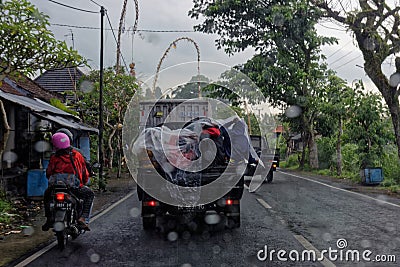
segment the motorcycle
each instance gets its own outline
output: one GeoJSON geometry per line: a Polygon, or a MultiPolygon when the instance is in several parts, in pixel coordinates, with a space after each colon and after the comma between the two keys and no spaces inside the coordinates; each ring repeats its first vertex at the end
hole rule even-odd
{"type": "Polygon", "coordinates": [[[81,216],[83,201],[73,194],[68,186],[64,182],[58,181],[57,183],[52,185],[51,198],[49,205],[53,223],[53,230],[56,236],[59,249],[63,250],[68,242],[69,238],[73,240],[77,238],[81,234],[85,232],[80,226],[78,220],[81,216]]]}

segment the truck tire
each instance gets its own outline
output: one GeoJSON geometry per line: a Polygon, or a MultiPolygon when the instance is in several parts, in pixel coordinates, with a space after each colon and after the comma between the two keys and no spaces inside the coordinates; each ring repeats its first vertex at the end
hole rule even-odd
{"type": "Polygon", "coordinates": [[[266,178],[266,182],[269,183],[271,183],[273,180],[273,172],[274,171],[270,170],[266,178]]]}
{"type": "Polygon", "coordinates": [[[156,227],[156,218],[155,216],[153,217],[142,217],[142,222],[144,231],[145,230],[154,230],[156,227]]]}
{"type": "Polygon", "coordinates": [[[240,228],[240,201],[239,204],[235,204],[229,207],[230,208],[225,210],[225,214],[227,218],[227,228],[229,229],[240,228]]]}
{"type": "Polygon", "coordinates": [[[230,229],[240,228],[240,215],[236,215],[238,216],[234,216],[228,217],[227,226],[230,229]]]}

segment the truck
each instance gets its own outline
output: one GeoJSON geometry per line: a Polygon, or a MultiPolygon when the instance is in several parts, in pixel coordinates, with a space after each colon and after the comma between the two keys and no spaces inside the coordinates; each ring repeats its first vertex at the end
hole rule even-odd
{"type": "MultiPolygon", "coordinates": [[[[258,135],[250,135],[250,137],[251,143],[257,154],[263,162],[268,163],[269,163],[270,167],[268,172],[266,172],[266,176],[264,181],[270,184],[273,180],[274,171],[276,171],[279,166],[280,157],[278,149],[274,149],[270,147],[268,142],[266,138],[262,136],[258,135]]],[[[248,173],[251,176],[254,172],[255,166],[249,166],[250,169],[248,173]]]]}
{"type": "MultiPolygon", "coordinates": [[[[140,128],[142,132],[142,144],[138,150],[137,187],[138,198],[141,203],[141,217],[144,230],[153,230],[158,225],[170,217],[182,223],[187,223],[191,220],[199,218],[211,224],[222,224],[226,227],[231,229],[240,227],[240,203],[244,188],[244,177],[249,170],[244,171],[242,176],[234,180],[234,184],[221,181],[221,177],[235,176],[238,170],[229,166],[233,158],[216,156],[214,160],[206,166],[196,171],[187,170],[176,162],[176,157],[171,155],[184,153],[186,158],[181,157],[180,162],[191,163],[187,159],[194,160],[198,159],[199,147],[202,143],[197,139],[201,139],[206,128],[209,133],[219,132],[222,137],[222,129],[212,118],[211,109],[207,100],[197,100],[161,99],[156,102],[152,101],[143,101],[139,103],[140,117],[140,128]],[[193,195],[185,199],[188,203],[166,201],[163,196],[167,195],[169,199],[182,197],[179,191],[170,190],[171,184],[188,190],[193,189],[193,195]],[[200,202],[196,201],[203,196],[200,188],[205,186],[219,192],[225,193],[214,200],[200,202]],[[159,176],[170,182],[164,186],[164,181],[157,180],[159,176]],[[193,134],[200,126],[201,134],[193,134]],[[174,196],[168,196],[172,191],[174,196]]],[[[216,154],[217,156],[222,143],[216,143],[216,154]]],[[[206,154],[210,149],[203,149],[200,154],[206,154]]],[[[213,142],[217,142],[211,133],[209,137],[213,142]]]]}

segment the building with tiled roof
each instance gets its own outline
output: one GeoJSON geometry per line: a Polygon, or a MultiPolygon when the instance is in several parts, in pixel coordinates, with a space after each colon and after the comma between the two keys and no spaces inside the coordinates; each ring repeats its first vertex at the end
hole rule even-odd
{"type": "MultiPolygon", "coordinates": [[[[84,73],[76,67],[68,67],[66,68],[49,70],[45,72],[34,80],[34,81],[44,88],[52,92],[60,93],[62,94],[66,92],[75,92],[77,89],[77,84],[81,77],[84,76],[84,73]]],[[[67,94],[65,98],[73,102],[75,99],[74,94],[67,94]]]]}

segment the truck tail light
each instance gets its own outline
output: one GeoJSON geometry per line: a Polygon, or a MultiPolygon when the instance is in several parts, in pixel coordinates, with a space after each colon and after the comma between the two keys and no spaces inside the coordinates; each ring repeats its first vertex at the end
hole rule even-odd
{"type": "Polygon", "coordinates": [[[159,202],[154,200],[150,201],[145,201],[143,202],[143,206],[154,207],[159,206],[159,202]]]}
{"type": "Polygon", "coordinates": [[[237,200],[227,199],[225,204],[229,206],[230,205],[239,204],[239,200],[237,200]]]}

